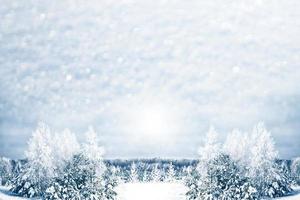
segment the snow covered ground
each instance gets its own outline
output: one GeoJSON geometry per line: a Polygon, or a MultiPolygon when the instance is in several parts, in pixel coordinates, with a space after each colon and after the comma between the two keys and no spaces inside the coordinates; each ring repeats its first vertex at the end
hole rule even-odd
{"type": "Polygon", "coordinates": [[[289,196],[285,197],[278,198],[278,200],[300,200],[300,186],[296,186],[298,187],[293,187],[294,191],[294,194],[289,196]]]}
{"type": "MultiPolygon", "coordinates": [[[[147,200],[185,200],[185,193],[187,189],[184,185],[177,183],[126,183],[121,185],[117,187],[118,196],[117,200],[142,200],[140,199],[147,200]]],[[[23,200],[27,198],[13,196],[8,190],[8,188],[0,185],[0,200],[23,200]]],[[[278,198],[278,200],[300,200],[300,187],[295,188],[295,194],[287,197],[278,198]]]]}
{"type": "Polygon", "coordinates": [[[9,188],[4,186],[0,186],[0,200],[20,200],[24,199],[23,200],[27,198],[18,197],[13,195],[9,192],[9,188]]]}
{"type": "Polygon", "coordinates": [[[118,200],[142,200],[140,199],[147,200],[176,200],[185,199],[185,195],[187,188],[183,185],[179,183],[159,183],[152,182],[148,183],[131,183],[121,184],[117,189],[118,196],[118,200]]]}

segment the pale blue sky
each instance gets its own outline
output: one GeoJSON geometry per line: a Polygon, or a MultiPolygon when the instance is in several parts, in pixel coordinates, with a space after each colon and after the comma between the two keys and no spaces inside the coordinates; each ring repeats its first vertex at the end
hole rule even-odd
{"type": "Polygon", "coordinates": [[[80,1],[34,1],[0,0],[0,155],[16,158],[22,157],[29,136],[39,121],[47,122],[54,131],[69,128],[81,138],[83,132],[91,125],[100,133],[107,157],[195,157],[203,135],[210,125],[214,125],[223,138],[235,127],[247,131],[258,121],[263,121],[272,132],[281,157],[288,158],[300,155],[300,65],[300,1],[296,0],[285,1],[279,0],[245,0],[181,1],[177,0],[143,1],[128,0],[120,1],[102,0],[80,1]],[[170,139],[148,141],[150,137],[144,137],[132,124],[138,124],[139,110],[152,107],[163,111],[167,125],[164,130],[160,130],[163,138],[165,132],[170,139]]]}

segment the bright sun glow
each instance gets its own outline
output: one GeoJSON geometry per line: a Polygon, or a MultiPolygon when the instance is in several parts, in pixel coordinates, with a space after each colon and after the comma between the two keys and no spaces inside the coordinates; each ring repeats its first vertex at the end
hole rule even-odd
{"type": "Polygon", "coordinates": [[[144,104],[132,109],[128,117],[128,122],[127,126],[129,127],[129,133],[131,134],[131,138],[139,141],[143,140],[148,143],[154,142],[155,143],[160,142],[165,142],[168,140],[172,140],[179,131],[179,122],[176,112],[171,108],[167,106],[159,104],[154,105],[150,104],[144,104]]]}
{"type": "Polygon", "coordinates": [[[140,111],[140,112],[137,117],[136,115],[137,130],[142,134],[149,136],[159,136],[163,134],[168,131],[168,113],[162,109],[153,107],[149,107],[140,111]]]}

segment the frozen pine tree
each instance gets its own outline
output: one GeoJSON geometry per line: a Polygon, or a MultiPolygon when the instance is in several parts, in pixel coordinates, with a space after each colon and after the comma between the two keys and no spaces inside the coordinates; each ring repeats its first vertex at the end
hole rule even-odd
{"type": "Polygon", "coordinates": [[[219,143],[218,134],[215,129],[215,128],[211,126],[205,136],[203,140],[204,144],[200,147],[198,151],[199,155],[199,162],[197,166],[197,170],[199,171],[200,176],[205,175],[207,170],[207,163],[211,160],[212,160],[216,157],[221,154],[221,144],[219,143]]]}
{"type": "Polygon", "coordinates": [[[273,139],[271,136],[270,132],[266,130],[266,129],[262,123],[257,124],[253,129],[252,136],[252,146],[250,152],[250,164],[249,162],[251,169],[250,174],[253,176],[261,176],[261,178],[265,177],[269,174],[267,169],[272,167],[273,164],[278,156],[278,153],[275,148],[273,139]]]}
{"type": "Polygon", "coordinates": [[[122,172],[120,167],[119,166],[115,167],[117,166],[112,166],[111,169],[113,175],[116,179],[116,181],[118,185],[122,183],[123,183],[122,176],[122,172]]]}
{"type": "Polygon", "coordinates": [[[241,164],[244,165],[248,163],[249,152],[250,152],[251,147],[249,144],[249,138],[248,140],[249,135],[246,133],[244,133],[236,129],[235,129],[227,136],[223,146],[224,153],[228,154],[232,159],[241,164]]]}
{"type": "Polygon", "coordinates": [[[211,126],[205,136],[203,141],[204,143],[204,145],[199,148],[198,152],[200,156],[200,160],[208,161],[216,157],[220,154],[221,146],[218,139],[218,134],[215,129],[215,128],[211,126]]]}
{"type": "Polygon", "coordinates": [[[174,167],[175,166],[171,163],[173,162],[171,162],[168,167],[167,174],[166,172],[166,177],[165,181],[168,182],[172,182],[176,181],[176,173],[174,167]]]}
{"type": "Polygon", "coordinates": [[[19,195],[29,197],[42,196],[44,192],[51,180],[55,175],[55,168],[53,154],[50,143],[51,139],[51,135],[50,130],[48,126],[42,123],[41,122],[29,141],[28,145],[28,149],[25,154],[28,161],[24,167],[14,180],[11,191],[19,195]]]}
{"type": "Polygon", "coordinates": [[[89,127],[88,131],[85,134],[85,144],[83,144],[82,152],[86,157],[92,161],[101,163],[101,165],[103,165],[103,161],[102,163],[103,158],[102,157],[104,153],[104,150],[102,146],[99,146],[100,139],[99,138],[99,137],[93,128],[94,127],[89,127]]]}
{"type": "Polygon", "coordinates": [[[159,182],[161,178],[161,172],[159,168],[158,169],[158,164],[155,164],[152,169],[151,174],[151,180],[155,182],[159,182]]]}
{"type": "Polygon", "coordinates": [[[186,194],[188,200],[192,200],[197,199],[200,195],[199,190],[200,176],[199,171],[194,168],[188,167],[186,173],[186,177],[185,175],[184,182],[185,184],[188,188],[188,190],[186,194]]]}
{"type": "Polygon", "coordinates": [[[148,171],[146,168],[143,173],[142,181],[145,182],[149,182],[149,176],[148,171]]]}
{"type": "Polygon", "coordinates": [[[243,188],[248,181],[243,176],[240,171],[239,166],[227,155],[223,154],[219,154],[219,155],[208,162],[208,166],[206,174],[201,176],[201,181],[200,179],[198,187],[199,193],[199,199],[210,199],[214,200],[223,199],[237,200],[244,199],[257,199],[257,193],[254,186],[252,192],[250,189],[248,193],[243,188]]]}
{"type": "Polygon", "coordinates": [[[198,151],[199,155],[199,162],[194,172],[189,175],[193,176],[186,180],[189,182],[185,183],[188,185],[189,189],[187,193],[188,198],[190,199],[194,199],[200,196],[200,185],[203,185],[204,178],[208,176],[207,175],[209,168],[209,163],[221,154],[221,145],[218,140],[218,134],[215,129],[211,126],[205,136],[203,140],[203,144],[199,149],[198,151]]]}
{"type": "Polygon", "coordinates": [[[139,176],[137,170],[137,168],[135,162],[133,162],[130,169],[130,182],[133,182],[134,183],[139,181],[139,176]]]}
{"type": "Polygon", "coordinates": [[[74,155],[78,154],[79,150],[80,150],[80,146],[74,133],[73,133],[68,129],[63,130],[65,131],[60,132],[56,132],[52,138],[52,144],[51,142],[52,148],[53,156],[55,160],[56,169],[58,169],[58,171],[63,168],[67,161],[69,161],[74,155]]]}
{"type": "Polygon", "coordinates": [[[85,177],[85,181],[83,183],[80,188],[80,192],[81,198],[86,199],[99,199],[103,198],[103,188],[104,186],[102,181],[102,177],[104,172],[106,168],[103,162],[103,157],[104,150],[99,144],[99,137],[91,126],[88,131],[85,135],[86,135],[86,142],[83,146],[82,152],[81,153],[83,161],[81,168],[83,172],[82,176],[85,177]]]}
{"type": "Polygon", "coordinates": [[[99,138],[97,134],[93,128],[89,128],[88,132],[85,134],[86,138],[86,142],[82,146],[78,154],[75,155],[68,161],[63,170],[61,176],[57,177],[47,189],[45,197],[47,199],[85,199],[89,200],[96,199],[105,199],[105,191],[112,193],[109,189],[113,184],[109,183],[111,185],[107,187],[108,182],[105,182],[103,177],[106,169],[105,165],[104,165],[102,156],[103,154],[103,148],[99,144],[99,138]]]}
{"type": "Polygon", "coordinates": [[[266,129],[263,123],[258,123],[254,128],[252,132],[252,139],[251,137],[252,145],[249,157],[250,158],[249,165],[249,170],[248,175],[251,179],[258,190],[261,197],[274,197],[281,196],[290,192],[291,190],[289,181],[284,172],[276,162],[278,157],[278,153],[275,147],[273,139],[270,132],[266,129]]]}
{"type": "Polygon", "coordinates": [[[108,200],[112,200],[116,199],[117,194],[115,190],[114,189],[120,182],[120,180],[118,176],[118,172],[119,172],[117,168],[113,166],[109,166],[104,174],[103,183],[104,181],[104,199],[108,200]]]}
{"type": "Polygon", "coordinates": [[[292,161],[291,169],[291,173],[294,183],[300,185],[300,157],[297,158],[292,161]]]}
{"type": "Polygon", "coordinates": [[[0,185],[9,185],[11,181],[12,178],[13,168],[12,164],[10,159],[4,157],[0,157],[0,185]]]}

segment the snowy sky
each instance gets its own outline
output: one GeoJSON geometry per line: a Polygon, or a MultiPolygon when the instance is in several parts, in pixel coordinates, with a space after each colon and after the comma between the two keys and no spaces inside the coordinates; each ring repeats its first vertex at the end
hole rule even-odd
{"type": "Polygon", "coordinates": [[[203,135],[210,125],[214,125],[224,138],[233,127],[248,131],[256,122],[263,121],[272,132],[281,156],[287,159],[300,154],[300,20],[300,0],[212,0],[208,1],[194,0],[187,1],[173,0],[146,1],[124,0],[119,1],[107,0],[64,0],[45,1],[31,0],[24,1],[12,0],[0,0],[0,155],[16,158],[22,157],[29,136],[39,121],[44,121],[55,130],[69,128],[81,138],[84,131],[91,125],[100,133],[108,157],[195,157],[203,135]],[[132,139],[133,126],[128,125],[128,119],[139,106],[148,108],[152,106],[164,108],[170,128],[177,134],[169,133],[170,142],[166,140],[153,142],[145,141],[142,136],[137,140],[132,139]]]}

